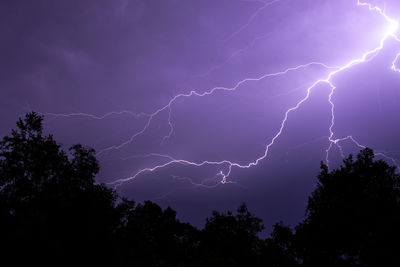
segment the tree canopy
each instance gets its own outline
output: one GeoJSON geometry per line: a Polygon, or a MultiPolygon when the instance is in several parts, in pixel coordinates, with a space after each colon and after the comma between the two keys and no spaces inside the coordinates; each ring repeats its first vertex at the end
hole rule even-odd
{"type": "Polygon", "coordinates": [[[163,209],[155,203],[148,201],[139,203],[120,197],[113,189],[95,182],[95,177],[100,168],[93,149],[77,144],[65,152],[52,136],[43,134],[42,117],[33,112],[18,120],[16,129],[0,141],[0,240],[2,261],[13,261],[15,266],[19,263],[85,264],[106,264],[112,266],[270,266],[274,267],[355,266],[400,266],[398,254],[400,250],[400,177],[395,168],[382,160],[375,160],[373,151],[367,148],[361,151],[354,160],[351,154],[338,169],[330,170],[322,162],[316,188],[309,198],[304,219],[294,229],[280,222],[275,224],[269,237],[262,239],[263,221],[250,212],[244,203],[235,212],[214,212],[206,220],[205,227],[200,230],[187,223],[180,222],[172,208],[163,209]]]}
{"type": "Polygon", "coordinates": [[[321,171],[318,177],[317,187],[308,200],[307,217],[297,228],[297,236],[302,240],[299,249],[299,256],[303,259],[306,266],[400,266],[400,261],[397,255],[400,250],[400,245],[398,241],[400,237],[400,193],[399,189],[400,179],[394,168],[381,160],[374,160],[374,152],[368,148],[361,151],[355,161],[351,155],[345,159],[342,166],[335,170],[329,171],[327,165],[321,164],[321,171]]]}
{"type": "Polygon", "coordinates": [[[0,144],[0,171],[1,227],[2,245],[8,256],[23,259],[17,256],[21,253],[26,254],[33,258],[42,258],[55,257],[61,260],[75,257],[90,259],[93,252],[105,250],[111,240],[111,231],[118,221],[116,217],[115,207],[116,195],[114,191],[101,184],[94,184],[94,178],[100,168],[94,154],[94,150],[78,145],[71,147],[68,154],[62,150],[51,135],[44,135],[42,128],[42,117],[35,113],[28,113],[24,119],[19,119],[17,123],[17,129],[12,131],[10,136],[4,137],[0,144]]]}

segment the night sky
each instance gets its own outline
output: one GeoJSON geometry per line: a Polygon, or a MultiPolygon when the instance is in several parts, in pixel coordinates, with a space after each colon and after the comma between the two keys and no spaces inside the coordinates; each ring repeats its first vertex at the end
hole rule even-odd
{"type": "Polygon", "coordinates": [[[357,153],[364,145],[373,148],[378,158],[387,160],[392,164],[400,164],[400,60],[396,58],[400,50],[400,35],[397,22],[400,17],[399,0],[373,1],[363,4],[355,0],[124,0],[15,1],[0,2],[0,135],[7,135],[19,117],[32,110],[45,115],[44,127],[66,148],[75,143],[81,143],[95,148],[102,168],[96,180],[116,188],[120,194],[138,201],[152,200],[164,207],[169,205],[177,210],[179,219],[201,226],[212,210],[236,209],[243,201],[269,227],[280,219],[293,226],[303,217],[307,199],[315,187],[321,159],[334,169],[348,153],[357,153]]]}

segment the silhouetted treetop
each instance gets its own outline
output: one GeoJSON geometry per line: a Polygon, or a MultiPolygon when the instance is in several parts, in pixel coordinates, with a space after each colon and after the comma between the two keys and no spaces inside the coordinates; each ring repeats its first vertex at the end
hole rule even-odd
{"type": "Polygon", "coordinates": [[[43,134],[43,117],[33,112],[18,120],[16,129],[0,141],[0,254],[2,262],[12,261],[16,265],[24,264],[137,266],[180,266],[209,267],[259,266],[282,267],[369,267],[382,266],[389,267],[400,266],[400,177],[395,168],[382,160],[375,160],[373,151],[367,148],[361,151],[355,159],[350,155],[339,168],[331,170],[322,162],[316,188],[309,198],[304,219],[293,229],[280,222],[274,225],[270,236],[265,239],[259,238],[263,228],[262,220],[250,212],[244,203],[234,212],[213,212],[211,217],[207,218],[204,229],[199,230],[188,223],[182,223],[177,218],[176,212],[171,207],[163,208],[149,200],[139,204],[125,198],[119,198],[116,192],[103,184],[95,184],[95,177],[99,171],[99,165],[93,149],[74,144],[66,153],[52,136],[43,134]]]}
{"type": "Polygon", "coordinates": [[[281,267],[296,267],[300,265],[296,254],[296,249],[295,236],[293,230],[289,226],[285,226],[281,221],[273,226],[273,230],[269,238],[266,239],[262,252],[262,262],[264,266],[281,267]]]}
{"type": "Polygon", "coordinates": [[[374,160],[374,152],[370,149],[366,148],[359,153],[355,161],[351,155],[343,161],[343,165],[336,169],[331,171],[322,162],[317,187],[309,199],[307,209],[307,217],[297,228],[297,237],[303,240],[300,248],[305,266],[377,266],[385,262],[383,266],[396,266],[400,261],[393,258],[400,249],[398,242],[400,235],[399,227],[400,223],[400,195],[399,186],[400,178],[394,167],[381,160],[374,160]]]}
{"type": "Polygon", "coordinates": [[[201,234],[200,252],[204,261],[203,266],[243,266],[247,264],[254,267],[258,261],[260,248],[262,245],[258,235],[264,228],[262,220],[249,212],[246,205],[242,204],[237,210],[236,215],[229,211],[227,213],[213,212],[211,217],[206,219],[206,224],[204,229],[201,234]]]}
{"type": "Polygon", "coordinates": [[[22,200],[33,197],[46,188],[55,184],[59,184],[71,189],[78,189],[82,190],[94,186],[94,178],[99,170],[99,166],[94,154],[94,149],[85,148],[81,145],[74,145],[70,150],[72,156],[71,161],[67,155],[56,142],[51,135],[43,136],[42,131],[42,117],[36,113],[32,112],[27,114],[24,119],[19,119],[17,123],[17,129],[12,131],[11,136],[4,137],[0,144],[0,187],[2,187],[2,193],[6,193],[10,197],[14,196],[15,199],[22,200]]]}
{"type": "Polygon", "coordinates": [[[0,193],[1,205],[0,210],[1,216],[0,229],[3,239],[11,242],[5,246],[15,253],[19,250],[38,256],[45,252],[56,255],[62,257],[71,253],[77,256],[83,252],[83,246],[88,251],[95,249],[101,250],[103,245],[110,241],[112,228],[118,223],[115,211],[116,193],[102,184],[94,184],[94,177],[100,168],[94,154],[94,150],[78,145],[71,147],[71,160],[56,142],[51,135],[43,135],[42,117],[33,112],[26,115],[24,119],[19,119],[17,123],[17,129],[11,131],[11,135],[4,137],[0,144],[0,193]]]}

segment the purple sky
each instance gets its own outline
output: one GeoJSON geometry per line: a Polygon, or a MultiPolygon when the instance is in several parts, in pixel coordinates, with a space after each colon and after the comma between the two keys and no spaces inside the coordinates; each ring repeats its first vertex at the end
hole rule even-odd
{"type": "Polygon", "coordinates": [[[96,148],[101,165],[98,182],[114,183],[121,194],[139,201],[150,199],[164,206],[169,205],[176,209],[180,218],[201,227],[211,210],[235,209],[241,202],[247,202],[251,211],[263,218],[267,227],[281,219],[293,225],[302,218],[308,195],[314,189],[320,161],[328,159],[332,168],[338,165],[342,154],[356,153],[364,144],[398,165],[400,158],[400,72],[395,71],[400,65],[395,59],[400,50],[399,31],[391,31],[400,17],[400,5],[397,0],[370,1],[370,6],[357,4],[357,0],[217,0],[144,0],[64,1],[38,0],[34,1],[1,1],[0,6],[0,100],[0,135],[8,134],[18,117],[31,110],[45,114],[45,127],[66,147],[78,142],[96,148]],[[330,130],[333,106],[334,126],[330,130]]]}

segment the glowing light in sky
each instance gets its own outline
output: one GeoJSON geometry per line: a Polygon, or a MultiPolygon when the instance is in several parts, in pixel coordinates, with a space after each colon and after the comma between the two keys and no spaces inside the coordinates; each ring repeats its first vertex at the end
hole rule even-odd
{"type": "MultiPolygon", "coordinates": [[[[146,117],[146,122],[143,127],[124,142],[99,150],[98,155],[102,155],[111,151],[120,149],[130,144],[135,141],[137,137],[145,133],[149,128],[156,117],[162,113],[168,114],[168,119],[169,132],[160,142],[164,142],[170,138],[174,131],[174,127],[171,116],[175,102],[179,99],[194,97],[203,97],[212,95],[217,92],[228,92],[235,91],[243,85],[248,83],[257,82],[265,79],[284,75],[314,66],[318,66],[330,71],[328,74],[317,79],[308,87],[304,96],[294,105],[286,110],[283,115],[280,124],[272,138],[266,141],[265,148],[262,154],[245,164],[227,160],[213,161],[205,160],[197,162],[183,159],[179,159],[166,155],[154,154],[154,153],[144,156],[156,156],[166,159],[166,162],[141,169],[132,174],[131,176],[115,180],[109,184],[116,186],[122,185],[125,182],[133,180],[146,173],[150,173],[173,165],[180,165],[197,167],[201,167],[213,165],[220,169],[214,174],[220,181],[214,185],[230,183],[229,177],[235,168],[247,169],[255,166],[268,157],[271,148],[284,131],[291,114],[300,108],[305,102],[309,100],[311,92],[318,86],[323,85],[328,85],[330,89],[328,100],[330,107],[330,122],[328,130],[328,135],[329,145],[326,149],[326,162],[329,166],[330,151],[336,146],[344,157],[344,153],[341,144],[344,141],[350,141],[360,148],[364,148],[366,146],[359,143],[354,136],[350,136],[339,137],[335,135],[335,105],[333,97],[337,88],[332,78],[355,66],[369,61],[376,57],[384,47],[387,40],[392,39],[400,43],[400,39],[397,35],[399,28],[399,23],[397,18],[390,18],[384,10],[367,2],[363,2],[359,0],[355,3],[358,8],[367,8],[370,12],[374,12],[379,15],[387,22],[387,26],[384,31],[378,45],[370,50],[363,52],[361,57],[355,58],[340,66],[329,66],[320,62],[311,62],[304,64],[290,67],[274,73],[269,73],[256,77],[252,77],[246,78],[238,82],[232,87],[215,87],[203,92],[198,92],[194,90],[185,93],[181,93],[174,96],[163,106],[150,113],[142,113],[136,114],[129,111],[113,111],[101,116],[96,116],[91,114],[81,113],[62,114],[46,113],[45,115],[69,117],[80,116],[88,117],[97,120],[101,120],[113,115],[127,114],[136,117],[146,117]]],[[[264,4],[256,11],[244,25],[227,38],[230,39],[246,28],[254,19],[260,11],[280,1],[273,1],[267,2],[259,1],[264,4]]],[[[391,68],[393,71],[400,72],[399,63],[400,51],[393,60],[391,68]]],[[[182,178],[194,185],[201,186],[206,186],[201,183],[196,183],[188,177],[182,178]]],[[[396,164],[396,160],[382,153],[376,153],[396,164]]]]}
{"type": "Polygon", "coordinates": [[[393,71],[400,72],[400,68],[397,66],[395,65],[400,63],[398,62],[400,58],[400,51],[396,56],[392,63],[392,67],[391,67],[393,71]]]}

